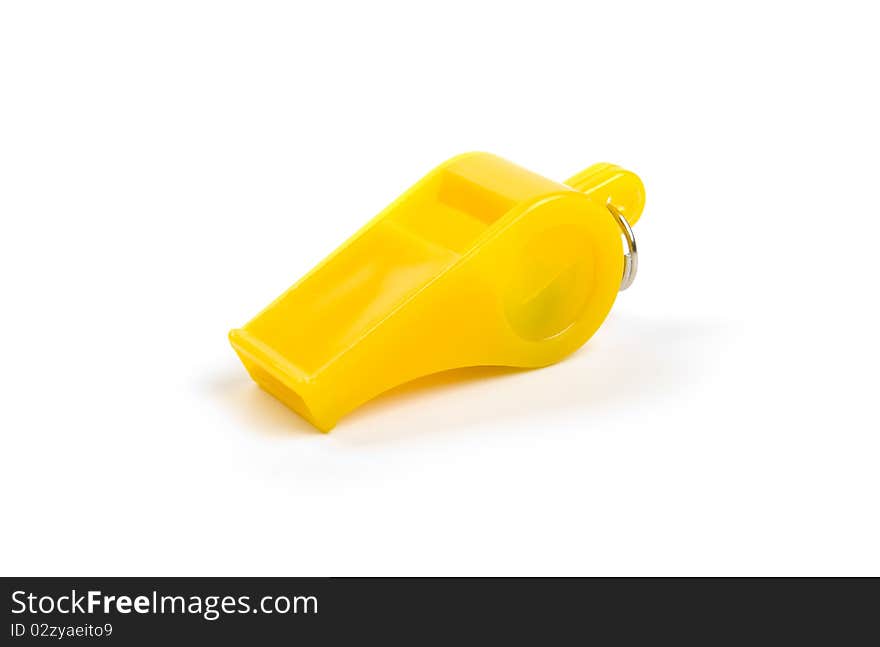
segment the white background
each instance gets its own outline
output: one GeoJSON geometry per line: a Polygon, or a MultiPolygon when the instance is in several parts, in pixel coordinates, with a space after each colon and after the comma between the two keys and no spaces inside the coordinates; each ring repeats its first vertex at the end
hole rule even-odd
{"type": "Polygon", "coordinates": [[[880,574],[877,262],[880,161],[877,13],[871,2],[699,2],[372,2],[7,2],[0,9],[0,247],[2,352],[0,572],[5,575],[676,574],[880,574]],[[613,161],[643,176],[649,201],[637,231],[641,273],[594,338],[569,360],[544,370],[457,381],[431,380],[372,402],[322,436],[250,382],[226,340],[227,329],[241,325],[436,163],[467,150],[488,150],[559,181],[597,161],[613,161]]]}

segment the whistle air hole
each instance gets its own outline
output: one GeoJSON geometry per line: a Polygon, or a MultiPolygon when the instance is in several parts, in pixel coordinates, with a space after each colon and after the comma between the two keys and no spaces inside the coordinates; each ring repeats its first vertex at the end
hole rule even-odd
{"type": "Polygon", "coordinates": [[[517,334],[530,341],[538,341],[560,335],[579,319],[585,310],[593,289],[595,274],[595,262],[589,237],[581,228],[573,225],[562,225],[547,230],[536,236],[525,246],[515,267],[514,274],[505,295],[505,312],[508,322],[517,334]]]}
{"type": "Polygon", "coordinates": [[[253,379],[262,389],[279,400],[289,408],[308,420],[313,420],[312,413],[301,396],[292,389],[256,363],[246,363],[246,368],[253,379]]]}

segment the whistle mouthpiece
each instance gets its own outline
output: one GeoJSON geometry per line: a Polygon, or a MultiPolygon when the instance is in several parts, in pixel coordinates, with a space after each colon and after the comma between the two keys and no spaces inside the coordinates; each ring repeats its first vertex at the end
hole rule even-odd
{"type": "Polygon", "coordinates": [[[619,290],[629,286],[635,273],[635,243],[630,226],[638,220],[644,205],[644,188],[636,175],[611,164],[598,164],[560,184],[487,153],[472,153],[456,157],[434,169],[243,327],[229,332],[231,344],[255,382],[323,432],[331,430],[343,415],[390,388],[431,373],[469,366],[540,367],[555,363],[584,344],[605,320],[619,290]],[[623,253],[622,234],[629,251],[623,253]]]}

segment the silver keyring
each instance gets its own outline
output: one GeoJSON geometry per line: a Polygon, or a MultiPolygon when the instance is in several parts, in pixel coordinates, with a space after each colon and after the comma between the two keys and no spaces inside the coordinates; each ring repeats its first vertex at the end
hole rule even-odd
{"type": "Polygon", "coordinates": [[[638,264],[638,256],[636,243],[633,231],[630,225],[626,219],[614,205],[609,201],[606,205],[609,211],[612,215],[620,228],[626,242],[628,250],[624,253],[624,267],[623,274],[619,291],[623,291],[630,287],[634,281],[637,272],[638,264]]]}

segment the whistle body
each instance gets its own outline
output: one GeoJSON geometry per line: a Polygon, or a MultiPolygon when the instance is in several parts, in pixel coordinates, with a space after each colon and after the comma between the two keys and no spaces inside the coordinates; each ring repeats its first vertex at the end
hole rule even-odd
{"type": "Polygon", "coordinates": [[[230,332],[231,343],[253,380],[319,429],[329,431],[341,417],[369,399],[397,385],[431,373],[468,366],[538,367],[552,364],[579,348],[599,327],[612,306],[620,286],[624,260],[620,229],[606,207],[610,202],[634,224],[644,205],[643,185],[635,175],[610,164],[599,164],[570,179],[568,184],[557,183],[490,154],[470,153],[451,159],[428,174],[242,328],[230,332]]]}

